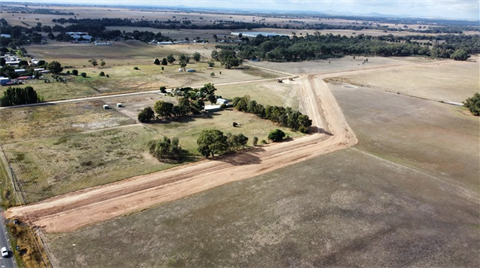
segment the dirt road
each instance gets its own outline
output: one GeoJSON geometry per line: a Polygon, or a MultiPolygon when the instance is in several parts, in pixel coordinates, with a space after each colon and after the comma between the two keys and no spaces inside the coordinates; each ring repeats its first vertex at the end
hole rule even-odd
{"type": "Polygon", "coordinates": [[[59,232],[72,231],[83,226],[99,222],[118,216],[141,210],[163,202],[171,201],[231,182],[245,179],[269,172],[295,163],[304,160],[351,146],[357,143],[357,139],[347,123],[334,97],[323,80],[314,76],[302,76],[303,84],[298,89],[303,101],[303,108],[313,121],[313,125],[320,128],[320,132],[288,142],[260,147],[217,160],[208,160],[155,173],[136,177],[106,185],[87,189],[55,197],[32,205],[10,208],[5,215],[10,218],[19,217],[31,224],[44,227],[47,232],[59,232]]]}

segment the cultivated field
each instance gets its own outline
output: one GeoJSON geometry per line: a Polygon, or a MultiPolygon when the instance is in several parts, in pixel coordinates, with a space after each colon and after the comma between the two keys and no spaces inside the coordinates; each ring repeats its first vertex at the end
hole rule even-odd
{"type": "Polygon", "coordinates": [[[359,70],[382,67],[383,66],[410,65],[416,63],[420,63],[433,62],[433,60],[417,57],[367,57],[357,56],[354,60],[352,56],[346,56],[346,57],[334,59],[298,62],[280,63],[263,61],[261,62],[254,62],[250,61],[244,65],[260,67],[295,74],[325,74],[338,71],[359,70]],[[365,59],[369,59],[367,63],[362,64],[365,59]]]}
{"type": "Polygon", "coordinates": [[[338,81],[346,84],[350,84],[358,86],[365,86],[388,91],[439,101],[446,101],[461,102],[470,97],[476,92],[480,92],[479,76],[480,72],[478,63],[475,57],[475,61],[463,62],[452,62],[448,64],[400,68],[395,70],[380,70],[367,74],[341,77],[338,81]]]}

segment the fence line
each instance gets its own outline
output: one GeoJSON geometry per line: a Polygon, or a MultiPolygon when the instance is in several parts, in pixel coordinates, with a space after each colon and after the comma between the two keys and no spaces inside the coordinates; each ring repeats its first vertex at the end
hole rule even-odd
{"type": "MultiPolygon", "coordinates": [[[[43,236],[43,234],[40,228],[36,228],[35,231],[45,252],[48,262],[45,262],[45,260],[43,261],[47,264],[46,266],[53,268],[57,267],[59,265],[55,265],[53,261],[52,260],[54,259],[50,249],[45,241],[45,239],[43,236]]],[[[42,257],[43,259],[43,255],[42,253],[42,257]]]]}
{"type": "Polygon", "coordinates": [[[0,144],[0,161],[1,161],[6,164],[5,168],[7,175],[10,179],[11,183],[12,183],[14,195],[17,200],[19,204],[26,204],[26,199],[25,194],[20,186],[13,168],[11,165],[9,160],[5,152],[1,143],[0,144]],[[19,194],[20,196],[22,198],[19,198],[19,194]]]}

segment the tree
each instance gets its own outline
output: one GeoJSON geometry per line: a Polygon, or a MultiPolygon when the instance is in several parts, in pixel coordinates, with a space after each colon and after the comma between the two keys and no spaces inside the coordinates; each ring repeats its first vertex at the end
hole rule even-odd
{"type": "Polygon", "coordinates": [[[168,63],[172,64],[175,60],[176,62],[176,60],[172,54],[171,54],[167,56],[167,59],[168,63]]]}
{"type": "Polygon", "coordinates": [[[269,139],[275,142],[279,142],[283,140],[285,136],[285,134],[282,130],[278,129],[275,130],[269,133],[268,138],[269,139]]]}
{"type": "Polygon", "coordinates": [[[148,108],[144,108],[138,115],[138,120],[143,123],[146,123],[150,121],[154,118],[154,112],[151,107],[146,107],[148,108]]]}
{"type": "Polygon", "coordinates": [[[6,62],[5,58],[0,58],[0,66],[4,66],[6,63],[6,62]]]}
{"type": "Polygon", "coordinates": [[[183,156],[183,149],[179,145],[179,139],[177,138],[170,139],[165,137],[161,140],[152,141],[148,143],[150,153],[160,161],[171,160],[178,161],[182,160],[183,156]]]}
{"type": "Polygon", "coordinates": [[[158,58],[157,57],[154,61],[155,66],[156,65],[160,65],[160,62],[158,58]]]}
{"type": "Polygon", "coordinates": [[[228,149],[228,145],[227,138],[221,131],[213,129],[208,130],[203,130],[200,134],[197,140],[198,150],[201,154],[207,158],[211,155],[213,158],[217,154],[224,152],[228,149]]]}
{"type": "Polygon", "coordinates": [[[480,93],[475,93],[473,97],[467,99],[462,103],[464,103],[464,107],[468,108],[472,114],[476,116],[480,116],[480,93]]]}
{"type": "Polygon", "coordinates": [[[219,58],[219,54],[217,50],[213,50],[211,54],[212,59],[217,60],[218,62],[219,58]]]}
{"type": "Polygon", "coordinates": [[[91,59],[87,61],[95,68],[98,64],[97,60],[95,59],[91,59]]]}
{"type": "Polygon", "coordinates": [[[25,104],[41,102],[41,98],[37,95],[36,91],[30,86],[26,86],[28,87],[22,88],[9,87],[3,92],[3,96],[4,97],[0,98],[0,106],[9,106],[25,104]]]}
{"type": "Polygon", "coordinates": [[[469,57],[467,52],[463,49],[457,49],[454,53],[450,55],[451,58],[457,61],[466,61],[468,58],[469,57]]]}
{"type": "Polygon", "coordinates": [[[163,101],[157,101],[154,106],[154,110],[159,116],[168,118],[172,116],[173,112],[173,107],[175,106],[171,103],[163,101]]]}
{"type": "Polygon", "coordinates": [[[195,52],[192,57],[193,57],[193,59],[197,62],[199,62],[201,58],[201,57],[200,53],[196,52],[195,52]]]}
{"type": "Polygon", "coordinates": [[[74,69],[73,71],[72,69],[72,74],[76,76],[78,75],[78,70],[74,69]]]}
{"type": "Polygon", "coordinates": [[[103,71],[101,72],[100,72],[99,76],[103,77],[104,75],[105,77],[105,73],[103,71]]]}
{"type": "Polygon", "coordinates": [[[165,58],[163,58],[161,64],[162,65],[168,65],[167,59],[165,58]]]}
{"type": "Polygon", "coordinates": [[[215,62],[213,61],[209,61],[208,64],[209,67],[213,68],[215,66],[215,62]]]}
{"type": "Polygon", "coordinates": [[[160,88],[160,92],[162,93],[166,93],[166,87],[165,86],[161,86],[160,88]]]}
{"type": "Polygon", "coordinates": [[[102,67],[104,67],[106,64],[106,62],[102,59],[101,58],[100,65],[102,67]]]}
{"type": "Polygon", "coordinates": [[[258,137],[255,136],[253,139],[253,143],[252,141],[254,147],[255,146],[258,144],[258,137]]]}
{"type": "Polygon", "coordinates": [[[87,77],[87,74],[84,72],[82,72],[81,75],[84,79],[85,78],[87,77]]]}
{"type": "Polygon", "coordinates": [[[58,74],[63,71],[63,67],[61,65],[58,61],[52,61],[47,65],[47,69],[52,73],[54,74],[58,74]]]}
{"type": "Polygon", "coordinates": [[[187,66],[187,62],[185,60],[181,60],[179,63],[181,67],[181,68],[185,68],[187,66]]]}

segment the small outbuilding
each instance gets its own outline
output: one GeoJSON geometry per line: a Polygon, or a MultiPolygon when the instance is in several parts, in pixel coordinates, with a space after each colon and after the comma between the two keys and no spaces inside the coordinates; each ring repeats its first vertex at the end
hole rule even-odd
{"type": "Polygon", "coordinates": [[[223,105],[222,104],[228,105],[227,104],[230,102],[227,100],[222,98],[218,98],[217,100],[217,104],[223,105]]]}
{"type": "Polygon", "coordinates": [[[103,104],[103,109],[106,109],[104,110],[109,109],[109,105],[105,104],[104,106],[103,104]]]}
{"type": "Polygon", "coordinates": [[[195,69],[187,69],[187,72],[195,72],[195,69]]]}
{"type": "Polygon", "coordinates": [[[123,107],[123,104],[121,103],[117,103],[117,108],[119,108],[123,107]]]}
{"type": "Polygon", "coordinates": [[[206,105],[204,108],[205,111],[208,112],[213,112],[220,111],[221,109],[221,105],[206,105]]]}

